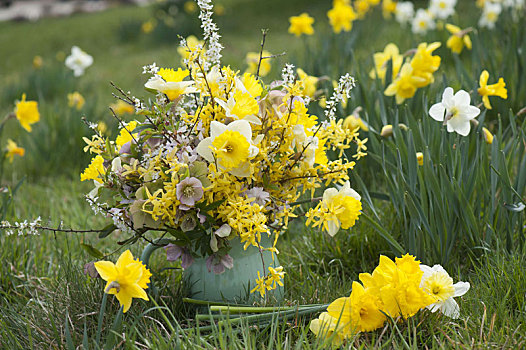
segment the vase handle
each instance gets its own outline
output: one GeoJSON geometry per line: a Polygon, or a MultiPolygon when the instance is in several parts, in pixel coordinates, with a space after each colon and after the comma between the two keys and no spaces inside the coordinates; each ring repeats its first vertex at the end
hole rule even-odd
{"type": "Polygon", "coordinates": [[[167,244],[171,242],[167,239],[158,239],[153,242],[154,243],[149,243],[144,249],[141,255],[140,260],[142,262],[148,267],[151,254],[158,249],[163,247],[167,245],[167,244]]]}

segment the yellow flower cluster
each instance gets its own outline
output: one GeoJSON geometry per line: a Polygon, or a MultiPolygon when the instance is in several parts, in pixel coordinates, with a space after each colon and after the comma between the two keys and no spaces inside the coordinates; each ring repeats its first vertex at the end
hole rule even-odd
{"type": "MultiPolygon", "coordinates": [[[[407,99],[413,97],[418,88],[422,88],[435,82],[433,74],[437,71],[440,66],[441,60],[440,56],[433,55],[433,51],[441,46],[441,42],[435,42],[430,44],[424,43],[420,43],[415,51],[414,55],[410,61],[398,66],[401,62],[396,49],[394,49],[393,44],[389,44],[381,57],[385,60],[379,68],[375,58],[376,71],[380,79],[382,70],[385,78],[385,72],[383,66],[387,60],[392,59],[393,65],[393,70],[398,69],[400,70],[392,82],[383,93],[387,96],[395,96],[397,104],[400,104],[407,99]]],[[[378,58],[378,64],[383,60],[378,58]]]]}

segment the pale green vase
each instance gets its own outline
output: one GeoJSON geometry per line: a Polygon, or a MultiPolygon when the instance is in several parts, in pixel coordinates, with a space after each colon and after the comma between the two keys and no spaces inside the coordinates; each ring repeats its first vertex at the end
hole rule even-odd
{"type": "MultiPolygon", "coordinates": [[[[272,260],[272,253],[268,251],[263,251],[261,255],[259,249],[253,246],[248,247],[244,250],[239,238],[235,237],[230,243],[232,248],[228,254],[234,259],[234,267],[231,269],[226,269],[222,274],[215,274],[213,271],[209,272],[206,263],[206,258],[199,258],[194,261],[192,265],[184,270],[183,275],[189,290],[190,298],[209,301],[248,304],[258,301],[263,301],[259,292],[249,293],[255,286],[255,282],[258,276],[258,270],[261,277],[268,272],[268,266],[276,267],[280,266],[276,254],[272,260]]],[[[279,285],[276,289],[266,292],[270,300],[279,303],[283,301],[284,295],[284,288],[279,285]]],[[[148,265],[149,258],[152,252],[162,246],[149,244],[142,253],[141,260],[148,265]]],[[[271,246],[269,238],[262,236],[261,245],[267,247],[271,246]]]]}

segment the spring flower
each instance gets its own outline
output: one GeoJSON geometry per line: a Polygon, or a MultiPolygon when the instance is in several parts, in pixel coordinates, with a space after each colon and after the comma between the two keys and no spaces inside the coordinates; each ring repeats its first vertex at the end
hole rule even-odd
{"type": "Polygon", "coordinates": [[[418,34],[425,34],[428,30],[435,29],[436,25],[432,16],[430,12],[426,10],[422,9],[418,9],[414,18],[412,21],[412,29],[413,33],[418,34]]]}
{"type": "Polygon", "coordinates": [[[354,281],[352,285],[352,291],[350,296],[351,318],[351,324],[354,330],[362,332],[372,331],[381,327],[382,327],[387,317],[381,312],[382,304],[381,299],[370,290],[366,290],[360,283],[354,281]]]}
{"type": "Polygon", "coordinates": [[[483,136],[486,143],[491,145],[493,141],[494,137],[493,135],[487,128],[483,127],[482,129],[483,133],[483,136]]]}
{"type": "Polygon", "coordinates": [[[412,2],[408,1],[403,1],[405,2],[399,2],[396,4],[395,15],[396,20],[401,24],[409,23],[413,18],[414,14],[414,6],[412,2]]]}
{"type": "Polygon", "coordinates": [[[184,94],[195,93],[199,91],[194,87],[194,81],[183,81],[189,74],[188,70],[183,70],[180,68],[177,70],[161,68],[157,75],[149,79],[145,85],[146,88],[152,90],[160,92],[166,95],[170,101],[178,101],[184,94]]]}
{"type": "Polygon", "coordinates": [[[489,96],[497,96],[507,100],[507,89],[505,88],[506,84],[501,76],[496,84],[487,85],[487,83],[489,78],[489,74],[487,70],[485,70],[481,73],[479,81],[480,87],[477,92],[482,96],[482,98],[484,105],[487,109],[492,109],[492,107],[489,100],[489,96]]]}
{"type": "Polygon", "coordinates": [[[132,253],[127,249],[119,258],[116,264],[109,261],[100,261],[95,263],[95,267],[101,278],[107,281],[104,291],[108,294],[112,294],[116,296],[121,306],[123,306],[123,313],[127,312],[131,305],[133,298],[140,298],[145,300],[149,300],[147,295],[144,289],[147,289],[150,281],[151,273],[140,260],[134,260],[132,253]]]}
{"type": "Polygon", "coordinates": [[[241,90],[237,90],[234,94],[232,94],[226,102],[218,98],[214,99],[220,106],[224,108],[227,117],[236,120],[245,120],[254,124],[259,125],[261,124],[261,120],[256,116],[259,112],[259,106],[255,98],[251,96],[250,92],[245,92],[241,90]]]}
{"type": "Polygon", "coordinates": [[[167,256],[167,261],[176,261],[181,258],[181,268],[187,268],[194,262],[194,258],[186,248],[173,244],[168,244],[165,248],[167,256]]]}
{"type": "Polygon", "coordinates": [[[22,126],[26,131],[31,132],[32,130],[31,125],[39,121],[40,119],[40,115],[38,109],[38,103],[35,101],[26,101],[26,95],[25,92],[22,96],[22,100],[16,103],[14,112],[16,117],[22,126]]]}
{"type": "Polygon", "coordinates": [[[463,136],[467,136],[470,131],[470,120],[476,118],[480,113],[480,109],[470,105],[470,97],[469,93],[463,90],[459,90],[456,94],[453,95],[454,91],[450,86],[444,90],[442,101],[433,105],[429,111],[429,115],[434,119],[438,121],[443,121],[446,126],[449,133],[454,131],[463,136]]]}
{"type": "Polygon", "coordinates": [[[373,55],[373,57],[375,68],[370,71],[369,76],[373,79],[378,78],[385,82],[385,77],[387,70],[387,65],[389,60],[392,60],[392,79],[395,79],[399,72],[402,65],[403,60],[403,56],[400,55],[398,47],[392,43],[388,43],[383,52],[378,52],[373,55]]]}
{"type": "Polygon", "coordinates": [[[177,184],[176,189],[176,195],[178,200],[184,205],[189,207],[193,207],[203,196],[203,189],[202,184],[197,178],[193,177],[188,177],[183,180],[177,184]]]}
{"type": "MultiPolygon", "coordinates": [[[[177,49],[178,54],[181,56],[183,65],[185,60],[189,60],[193,58],[197,57],[203,52],[204,45],[204,41],[198,39],[193,35],[189,35],[185,40],[185,46],[179,46],[177,49]]],[[[187,1],[191,3],[195,5],[194,1],[187,1]]]]}
{"type": "Polygon", "coordinates": [[[452,34],[447,41],[446,46],[454,53],[460,54],[465,46],[470,51],[472,47],[472,43],[468,33],[469,33],[469,29],[467,30],[462,30],[458,27],[454,25],[450,24],[446,24],[446,29],[452,34]]]}
{"type": "Polygon", "coordinates": [[[313,227],[322,225],[329,235],[333,236],[338,232],[340,228],[347,229],[355,225],[355,223],[359,216],[362,208],[360,195],[350,187],[348,180],[339,191],[334,188],[330,188],[325,190],[321,201],[316,208],[310,210],[307,214],[308,219],[307,223],[315,221],[315,217],[319,217],[318,221],[314,223],[313,227]]]}
{"type": "Polygon", "coordinates": [[[445,19],[454,14],[455,12],[455,7],[458,0],[431,0],[429,10],[434,17],[441,19],[445,19]]]}
{"type": "Polygon", "coordinates": [[[479,21],[479,26],[491,29],[495,28],[495,24],[502,10],[502,7],[500,3],[486,1],[484,5],[483,12],[479,21]]]}
{"type": "Polygon", "coordinates": [[[116,139],[115,143],[117,147],[117,150],[119,150],[127,143],[132,141],[133,137],[131,133],[135,128],[137,125],[137,121],[130,121],[126,126],[122,128],[119,134],[116,139]]]}
{"type": "Polygon", "coordinates": [[[343,327],[341,322],[338,322],[338,318],[333,317],[327,312],[322,312],[318,318],[311,321],[309,327],[309,328],[317,337],[327,339],[332,339],[332,346],[337,347],[341,346],[345,339],[345,335],[343,331],[343,327]]]}
{"type": "Polygon", "coordinates": [[[208,259],[207,257],[206,264],[207,268],[209,272],[212,272],[212,269],[215,274],[220,274],[224,272],[225,268],[232,269],[234,260],[233,259],[230,255],[226,254],[226,255],[220,257],[215,254],[211,254],[208,259]]]}
{"type": "Polygon", "coordinates": [[[149,20],[143,23],[142,23],[141,27],[141,31],[145,34],[149,34],[154,30],[155,26],[155,22],[153,20],[149,20]]]}
{"type": "Polygon", "coordinates": [[[81,175],[81,181],[90,180],[94,180],[100,183],[103,183],[102,179],[99,177],[105,174],[104,161],[103,157],[99,155],[96,155],[91,161],[91,162],[81,175]]]}
{"type": "Polygon", "coordinates": [[[327,12],[327,16],[335,34],[339,34],[342,30],[347,32],[352,29],[352,22],[358,17],[350,5],[341,2],[337,2],[332,9],[327,12]]]}
{"type": "Polygon", "coordinates": [[[437,55],[433,56],[433,52],[441,46],[441,42],[435,42],[428,44],[424,42],[419,44],[417,48],[416,52],[411,61],[411,65],[413,69],[413,75],[424,79],[416,83],[416,87],[420,88],[428,85],[434,82],[434,78],[433,73],[439,69],[441,62],[441,57],[437,55]]]}
{"type": "Polygon", "coordinates": [[[238,120],[226,125],[216,121],[212,121],[210,128],[210,136],[201,141],[197,147],[197,153],[210,163],[217,159],[219,167],[228,171],[234,176],[243,177],[250,176],[251,171],[249,159],[257,155],[259,149],[252,144],[252,130],[250,124],[245,120],[238,120]]]}
{"type": "Polygon", "coordinates": [[[423,166],[424,160],[424,156],[422,152],[418,152],[416,153],[417,163],[421,166],[423,166]]]}
{"type": "Polygon", "coordinates": [[[387,19],[391,18],[391,15],[395,13],[396,11],[397,4],[396,1],[390,0],[383,0],[382,3],[382,11],[383,17],[387,19]]]}
{"type": "Polygon", "coordinates": [[[355,0],[353,4],[355,11],[356,9],[357,18],[362,19],[364,18],[367,13],[370,9],[371,5],[369,2],[371,0],[355,0]]]}
{"type": "Polygon", "coordinates": [[[132,105],[121,100],[118,100],[117,102],[111,105],[110,106],[110,107],[114,112],[117,116],[121,116],[125,114],[133,114],[135,111],[135,107],[132,105]]]}
{"type": "Polygon", "coordinates": [[[196,3],[193,1],[186,1],[184,4],[184,11],[189,14],[190,14],[194,13],[197,9],[196,3]]]}
{"type": "Polygon", "coordinates": [[[444,315],[455,319],[459,317],[459,307],[453,298],[464,295],[470,288],[470,284],[467,282],[458,282],[454,284],[452,279],[441,265],[435,265],[431,267],[424,265],[420,265],[420,267],[423,272],[421,287],[436,301],[432,304],[426,307],[433,312],[440,310],[444,315]]]}
{"type": "Polygon", "coordinates": [[[93,61],[93,57],[88,54],[76,46],[72,46],[71,53],[65,60],[65,65],[74,71],[74,76],[78,77],[84,74],[85,69],[92,65],[93,61]]]}
{"type": "Polygon", "coordinates": [[[9,139],[7,141],[7,150],[6,157],[10,160],[8,161],[13,162],[14,156],[17,155],[21,157],[25,156],[25,149],[18,146],[13,140],[9,139]]]}
{"type": "Polygon", "coordinates": [[[314,18],[310,17],[307,13],[303,13],[298,16],[292,16],[289,18],[290,24],[290,28],[289,26],[288,32],[295,35],[299,37],[303,34],[308,35],[312,35],[314,32],[312,25],[314,22],[314,18]]]}
{"type": "MultiPolygon", "coordinates": [[[[260,58],[260,52],[249,52],[246,56],[246,62],[248,67],[246,72],[255,75],[257,72],[258,65],[260,58]]],[[[259,77],[265,77],[270,72],[271,68],[271,64],[269,58],[265,59],[262,59],[259,69],[259,77]]],[[[269,52],[263,49],[262,57],[269,57],[273,55],[269,52]]]]}
{"type": "Polygon", "coordinates": [[[43,60],[41,56],[37,55],[38,56],[34,56],[32,63],[34,68],[36,69],[40,69],[41,68],[43,64],[43,60]]]}
{"type": "Polygon", "coordinates": [[[80,110],[83,106],[85,104],[85,100],[84,97],[78,92],[76,91],[67,95],[68,102],[68,106],[70,107],[74,107],[78,110],[80,110]]]}
{"type": "Polygon", "coordinates": [[[319,78],[317,77],[311,76],[306,73],[303,69],[299,68],[296,71],[298,75],[300,81],[303,83],[304,89],[303,91],[305,96],[307,96],[313,98],[317,90],[316,86],[319,80],[319,78]]]}
{"type": "Polygon", "coordinates": [[[413,97],[417,90],[417,86],[422,84],[425,82],[424,78],[418,77],[413,74],[413,68],[410,63],[405,63],[402,67],[400,72],[398,76],[386,89],[384,93],[387,96],[395,96],[397,104],[401,104],[405,99],[413,97]]]}
{"type": "Polygon", "coordinates": [[[350,130],[354,130],[358,128],[359,129],[364,131],[368,131],[369,129],[367,125],[358,115],[352,114],[351,114],[344,120],[343,125],[344,128],[350,130]]]}

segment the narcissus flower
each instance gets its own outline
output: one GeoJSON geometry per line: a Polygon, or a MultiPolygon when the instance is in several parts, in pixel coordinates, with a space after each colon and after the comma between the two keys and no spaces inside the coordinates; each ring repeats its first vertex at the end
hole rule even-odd
{"type": "Polygon", "coordinates": [[[369,75],[373,80],[377,77],[383,81],[384,83],[387,70],[388,61],[392,59],[392,79],[395,79],[399,72],[403,62],[403,57],[404,56],[400,55],[398,47],[392,43],[388,43],[383,52],[378,52],[373,55],[374,65],[375,63],[375,68],[370,71],[369,75]]]}
{"type": "Polygon", "coordinates": [[[78,77],[84,74],[85,69],[92,65],[93,61],[93,57],[88,54],[76,46],[72,46],[71,53],[65,60],[65,65],[74,71],[74,76],[78,77]]]}
{"type": "Polygon", "coordinates": [[[22,100],[16,103],[14,112],[16,117],[20,123],[23,128],[29,132],[33,131],[32,130],[31,125],[39,121],[40,119],[40,115],[38,109],[38,103],[35,101],[26,101],[26,95],[25,92],[22,96],[22,100]]]}
{"type": "Polygon", "coordinates": [[[38,56],[34,56],[32,64],[35,69],[39,69],[41,68],[43,64],[43,60],[41,56],[37,55],[38,56]]]}
{"type": "MultiPolygon", "coordinates": [[[[256,74],[257,72],[258,65],[260,58],[260,52],[249,52],[246,56],[246,60],[248,67],[246,72],[252,74],[256,74]]],[[[267,59],[262,59],[260,64],[259,71],[259,76],[264,77],[270,73],[271,67],[270,59],[266,58],[267,59]]],[[[273,55],[268,51],[264,50],[262,53],[262,57],[269,57],[273,55]]]]}
{"type": "Polygon", "coordinates": [[[463,136],[467,136],[470,131],[470,120],[476,118],[480,113],[480,109],[470,105],[470,96],[468,92],[460,89],[455,95],[453,90],[450,86],[444,90],[442,101],[433,105],[429,111],[429,115],[434,119],[438,121],[443,121],[447,127],[447,131],[452,132],[454,131],[463,136]]]}
{"type": "Polygon", "coordinates": [[[140,298],[145,300],[149,300],[145,291],[148,287],[150,281],[151,273],[142,262],[138,260],[134,260],[132,253],[127,249],[119,258],[116,264],[109,261],[100,261],[95,263],[95,267],[101,278],[107,281],[104,291],[105,293],[115,295],[123,309],[123,313],[127,312],[131,305],[133,298],[140,298]]]}
{"type": "Polygon", "coordinates": [[[160,92],[166,95],[170,101],[178,101],[182,95],[199,92],[194,86],[194,81],[183,81],[189,74],[189,70],[184,70],[180,68],[177,70],[161,68],[157,75],[149,79],[145,85],[145,88],[159,92],[160,92]]]}
{"type": "Polygon", "coordinates": [[[303,69],[299,68],[298,67],[297,72],[299,79],[303,84],[304,90],[303,88],[304,95],[313,98],[316,92],[319,79],[318,77],[308,75],[303,69]]]}
{"type": "Polygon", "coordinates": [[[405,63],[402,67],[400,72],[398,76],[387,88],[384,93],[387,96],[395,96],[397,104],[401,104],[406,99],[413,97],[416,92],[418,86],[424,84],[425,80],[424,78],[413,75],[413,68],[410,63],[405,63]]]}
{"type": "Polygon", "coordinates": [[[507,89],[505,88],[506,84],[501,76],[496,84],[487,85],[487,83],[489,78],[489,74],[487,70],[485,70],[481,73],[479,81],[480,87],[477,92],[482,96],[482,98],[484,105],[487,109],[492,109],[492,107],[489,100],[489,96],[497,96],[507,100],[507,89]]]}
{"type": "Polygon", "coordinates": [[[400,23],[403,24],[410,22],[413,18],[414,14],[414,6],[412,2],[408,1],[403,1],[405,2],[399,2],[396,4],[395,15],[396,20],[400,23]]]}
{"type": "Polygon", "coordinates": [[[104,175],[106,171],[103,165],[104,161],[103,157],[99,155],[98,155],[92,159],[91,162],[81,175],[81,181],[90,180],[94,180],[100,183],[104,183],[100,177],[104,175]]]}
{"type": "Polygon", "coordinates": [[[236,120],[245,120],[254,124],[261,125],[261,120],[256,116],[259,111],[259,106],[255,98],[251,96],[250,92],[245,92],[241,90],[237,90],[234,94],[232,94],[226,102],[220,99],[216,98],[215,100],[225,111],[227,117],[236,120]]]}
{"type": "Polygon", "coordinates": [[[110,106],[110,107],[114,112],[117,116],[121,116],[125,114],[133,114],[135,111],[135,107],[132,105],[121,100],[118,100],[117,102],[111,105],[110,106]]]}
{"type": "Polygon", "coordinates": [[[486,143],[491,145],[493,141],[494,137],[493,135],[487,128],[483,127],[482,130],[484,139],[486,143]]]}
{"type": "Polygon", "coordinates": [[[441,62],[441,57],[437,55],[433,55],[433,52],[441,46],[441,42],[434,42],[429,44],[424,42],[419,44],[417,48],[416,52],[411,61],[411,65],[413,69],[413,75],[424,79],[419,82],[415,82],[418,88],[426,86],[434,82],[434,78],[433,73],[439,69],[441,62]]]}
{"type": "Polygon", "coordinates": [[[76,108],[78,110],[82,109],[85,103],[85,100],[83,96],[77,91],[74,92],[67,95],[68,102],[68,106],[76,108]]]}
{"type": "Polygon", "coordinates": [[[421,287],[434,299],[434,303],[426,307],[433,312],[440,310],[444,315],[453,318],[459,318],[459,307],[453,298],[464,295],[470,288],[470,284],[467,282],[458,282],[453,285],[453,280],[441,265],[435,265],[431,267],[424,265],[420,265],[420,267],[423,272],[421,287]]]}
{"type": "Polygon", "coordinates": [[[383,326],[386,319],[385,315],[381,310],[382,306],[382,302],[378,295],[377,295],[371,290],[367,290],[358,282],[354,281],[352,284],[352,291],[350,296],[351,316],[350,324],[354,331],[366,332],[375,330],[383,326]]]}
{"type": "Polygon", "coordinates": [[[334,33],[339,34],[342,30],[347,32],[352,29],[352,22],[358,17],[351,6],[342,2],[336,2],[333,8],[327,12],[327,14],[330,23],[333,29],[334,33]]]}
{"type": "Polygon", "coordinates": [[[292,16],[289,18],[290,24],[290,28],[289,26],[288,32],[295,35],[299,37],[303,34],[308,35],[312,35],[314,32],[312,25],[314,22],[314,18],[310,17],[307,13],[303,13],[298,16],[292,16]]]}
{"type": "MultiPolygon", "coordinates": [[[[180,55],[182,59],[181,61],[184,65],[184,59],[188,60],[190,59],[199,57],[203,51],[204,45],[204,41],[197,39],[198,38],[190,34],[185,40],[187,46],[179,46],[177,49],[178,54],[180,55]]],[[[195,1],[188,1],[188,3],[192,3],[195,7],[195,1]]]]}
{"type": "Polygon", "coordinates": [[[424,160],[424,156],[422,152],[418,152],[416,153],[417,163],[421,166],[423,166],[424,160]]]}
{"type": "Polygon", "coordinates": [[[396,12],[397,3],[395,1],[391,0],[383,0],[382,3],[382,13],[384,18],[391,18],[391,15],[396,12]]]}
{"type": "Polygon", "coordinates": [[[418,34],[425,34],[428,30],[435,29],[436,25],[434,20],[430,12],[426,10],[422,9],[418,9],[414,18],[412,22],[412,29],[413,33],[418,34]]]}
{"type": "Polygon", "coordinates": [[[318,318],[311,321],[309,327],[309,328],[318,338],[322,338],[327,340],[332,338],[332,346],[337,347],[341,345],[345,339],[345,335],[343,331],[343,327],[342,322],[338,322],[338,318],[333,317],[327,312],[322,312],[318,318]]]}
{"type": "Polygon", "coordinates": [[[470,51],[472,47],[472,43],[469,34],[470,29],[462,30],[458,27],[454,25],[450,24],[446,24],[445,26],[448,31],[452,34],[447,41],[446,46],[454,53],[460,54],[465,46],[470,51]]]}
{"type": "Polygon", "coordinates": [[[458,0],[431,0],[429,10],[435,17],[441,19],[445,19],[454,14],[455,12],[455,8],[457,1],[458,0]]]}
{"type": "Polygon", "coordinates": [[[485,27],[489,29],[493,29],[497,20],[499,16],[502,11],[502,5],[499,3],[486,1],[484,4],[483,12],[481,17],[479,21],[479,27],[485,27]]]}
{"type": "Polygon", "coordinates": [[[9,139],[7,141],[7,145],[6,149],[7,151],[6,156],[9,160],[12,163],[15,155],[22,157],[25,155],[25,149],[21,147],[18,147],[18,146],[13,140],[9,139]]]}

